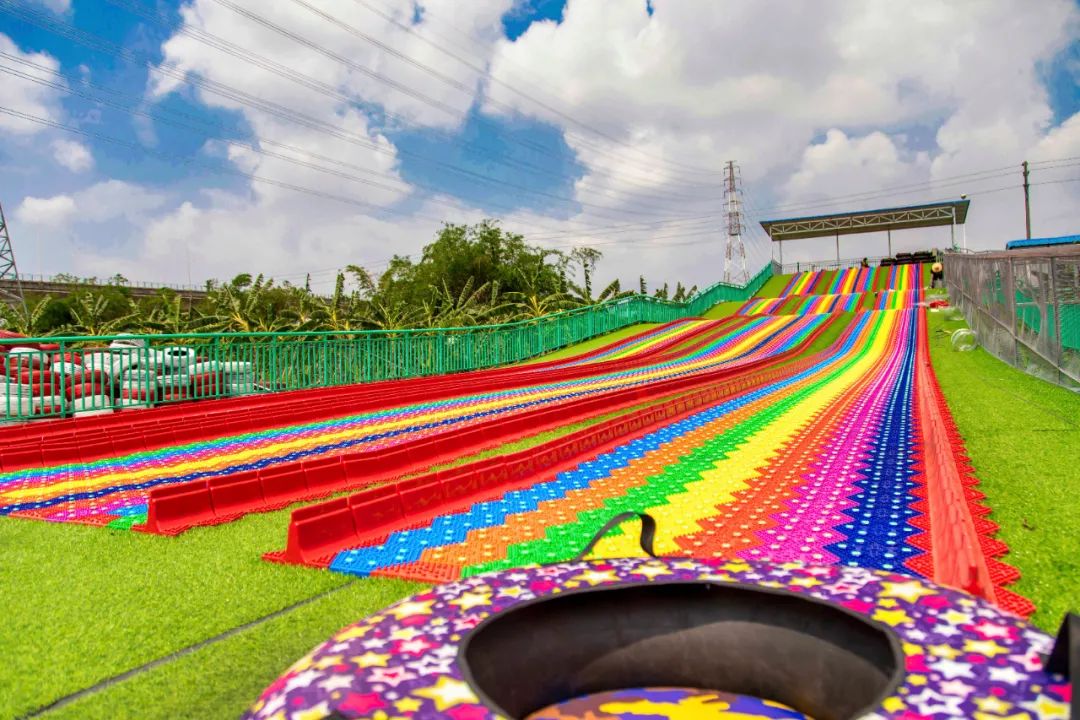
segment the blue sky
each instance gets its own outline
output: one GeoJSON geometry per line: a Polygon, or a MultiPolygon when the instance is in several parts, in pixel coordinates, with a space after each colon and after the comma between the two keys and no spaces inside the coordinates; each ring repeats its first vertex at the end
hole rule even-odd
{"type": "MultiPolygon", "coordinates": [[[[347,178],[261,161],[256,166],[276,179],[382,207],[366,214],[317,197],[271,198],[209,139],[259,143],[290,136],[322,153],[321,166],[356,147],[323,143],[324,135],[296,133],[249,110],[213,108],[189,85],[152,98],[153,67],[167,60],[163,45],[183,27],[178,0],[157,0],[153,22],[101,0],[35,0],[19,6],[46,25],[85,33],[120,50],[103,52],[0,11],[0,31],[23,57],[44,52],[72,92],[52,91],[52,120],[84,131],[80,137],[52,129],[0,137],[0,196],[17,237],[32,245],[30,271],[106,274],[110,269],[185,278],[161,243],[184,243],[197,279],[228,274],[235,260],[217,258],[212,233],[252,224],[243,213],[280,218],[281,237],[264,239],[266,272],[297,272],[360,260],[375,265],[395,251],[415,253],[437,227],[437,221],[497,217],[560,248],[592,243],[612,258],[609,272],[636,275],[635,264],[707,284],[718,260],[721,190],[716,172],[726,158],[738,159],[752,215],[817,214],[830,202],[874,206],[916,202],[961,190],[948,179],[1037,158],[1052,212],[1040,208],[1039,226],[1066,233],[1080,223],[1071,201],[1077,167],[1050,161],[1074,155],[1080,106],[1076,2],[1047,3],[1034,13],[1005,1],[989,3],[968,19],[968,44],[927,41],[929,51],[889,55],[889,36],[910,33],[909,45],[936,31],[877,18],[890,7],[835,6],[835,26],[897,28],[853,60],[824,31],[815,35],[793,11],[789,26],[767,27],[770,10],[759,3],[733,4],[726,14],[710,3],[621,0],[484,0],[433,18],[432,9],[406,0],[374,0],[375,5],[409,21],[428,46],[401,32],[392,36],[403,52],[476,91],[468,98],[359,43],[358,61],[459,109],[460,119],[438,117],[353,76],[336,79],[368,122],[360,131],[339,116],[345,110],[294,99],[288,79],[270,88],[293,110],[384,142],[396,159],[388,166],[376,155],[343,160],[347,178]],[[133,197],[128,207],[96,212],[85,206],[114,181],[113,192],[133,197]],[[991,50],[1007,40],[1022,78],[1005,81],[991,50]],[[436,44],[467,56],[487,73],[479,77],[430,50],[436,44]],[[85,163],[60,162],[57,142],[80,142],[89,155],[85,163]],[[408,188],[403,197],[388,202],[357,177],[408,188]],[[926,188],[889,197],[886,189],[910,186],[926,188]],[[1018,18],[1010,34],[1000,17],[1018,18]],[[920,58],[930,51],[947,53],[937,60],[920,58]],[[704,211],[716,220],[699,228],[704,211]],[[53,222],[54,208],[71,216],[53,222]],[[1000,82],[999,97],[986,87],[1000,82]]],[[[1013,179],[993,174],[961,189],[990,193],[972,216],[1003,235],[1015,234],[1015,194],[997,189],[1013,179]]],[[[242,20],[206,0],[200,6],[202,27],[252,51],[279,58],[280,43],[261,47],[242,20]]],[[[174,49],[171,60],[197,67],[201,51],[174,49]]],[[[353,51],[340,37],[318,27],[319,42],[353,51]]],[[[289,50],[282,62],[328,70],[289,50]]],[[[27,81],[0,74],[0,88],[23,88],[27,81]]],[[[0,57],[2,67],[33,73],[27,66],[0,57]]],[[[348,21],[359,25],[374,18],[358,10],[348,21]]],[[[218,78],[206,67],[190,77],[218,78]]],[[[987,246],[999,239],[978,231],[987,246]]],[[[342,6],[312,0],[329,11],[342,6]]],[[[766,242],[755,262],[772,251],[766,242]]]]}
{"type": "MultiPolygon", "coordinates": [[[[520,207],[566,216],[574,206],[547,196],[570,197],[574,180],[581,174],[572,151],[562,140],[559,129],[526,118],[502,119],[483,117],[474,106],[464,124],[449,133],[385,125],[384,132],[402,152],[401,171],[405,179],[435,192],[452,194],[493,215],[520,207]],[[547,195],[521,196],[522,185],[547,195]],[[476,173],[489,179],[477,182],[476,173]]],[[[69,117],[88,132],[115,137],[148,149],[145,153],[89,136],[81,139],[93,149],[98,176],[179,189],[186,187],[240,188],[245,184],[244,178],[214,173],[205,166],[185,165],[178,159],[197,156],[211,131],[213,138],[248,140],[252,135],[240,113],[211,109],[185,92],[170,94],[156,107],[189,116],[192,128],[147,119],[76,95],[67,95],[62,102],[69,117]]],[[[86,78],[97,88],[82,86],[85,93],[100,94],[100,87],[117,92],[111,99],[126,107],[138,108],[150,75],[148,68],[0,13],[0,32],[16,39],[23,50],[48,53],[60,61],[62,74],[74,89],[86,78]]],[[[98,36],[156,64],[163,60],[161,46],[181,23],[177,0],[161,0],[156,6],[165,24],[153,23],[101,0],[82,3],[76,0],[67,16],[57,17],[38,9],[41,16],[98,36]]],[[[506,36],[512,40],[523,34],[533,22],[560,19],[566,1],[530,0],[505,13],[502,23],[506,36]]],[[[31,187],[36,192],[67,188],[59,177],[42,177],[31,187]]],[[[380,120],[377,106],[371,115],[380,120]]]]}

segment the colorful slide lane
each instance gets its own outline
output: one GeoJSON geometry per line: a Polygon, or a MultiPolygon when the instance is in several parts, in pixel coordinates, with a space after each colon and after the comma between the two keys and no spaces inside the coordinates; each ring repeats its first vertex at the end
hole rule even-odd
{"type": "Polygon", "coordinates": [[[583,364],[622,359],[646,353],[659,347],[668,347],[690,339],[700,332],[703,327],[707,327],[710,323],[686,319],[677,321],[612,344],[595,353],[591,353],[575,357],[551,368],[576,367],[583,364]]]}
{"type": "Polygon", "coordinates": [[[802,295],[844,295],[886,290],[910,291],[920,288],[922,284],[922,266],[918,264],[907,264],[874,268],[863,268],[859,267],[836,270],[811,271],[795,274],[779,294],[780,298],[802,295]]]}
{"type": "Polygon", "coordinates": [[[794,295],[778,298],[756,298],[749,300],[737,310],[736,315],[743,316],[798,314],[830,314],[846,312],[861,312],[869,310],[895,310],[912,308],[922,301],[922,289],[888,290],[877,292],[813,295],[794,295]]]}
{"type": "MultiPolygon", "coordinates": [[[[860,343],[865,345],[871,325],[865,316],[851,328],[837,350],[824,356],[814,368],[727,402],[582,464],[576,471],[526,490],[535,501],[554,487],[566,488],[560,496],[543,500],[532,512],[540,512],[542,520],[523,517],[501,527],[494,526],[504,518],[482,506],[456,517],[449,515],[438,519],[430,533],[435,534],[456,521],[459,528],[474,528],[448,548],[423,537],[424,556],[416,558],[417,563],[432,564],[450,560],[460,563],[464,575],[526,562],[542,562],[571,553],[585,542],[608,515],[627,509],[644,510],[668,504],[673,495],[685,492],[685,483],[713,464],[711,459],[729,453],[752,432],[763,430],[771,420],[793,406],[814,376],[830,370],[860,343]],[[504,556],[481,563],[469,562],[490,555],[494,536],[499,538],[493,542],[507,549],[504,556]],[[534,529],[538,537],[520,537],[520,525],[534,529]],[[489,523],[476,524],[476,512],[483,513],[489,523]],[[573,520],[552,523],[551,518],[573,520]]],[[[395,563],[402,555],[398,545],[416,547],[416,529],[408,529],[378,545],[346,551],[335,557],[330,568],[342,571],[357,567],[364,573],[409,575],[409,566],[395,563]]],[[[678,535],[695,526],[695,521],[667,512],[662,519],[676,524],[665,529],[678,535]]],[[[697,514],[714,506],[712,496],[701,493],[688,497],[697,514]]],[[[522,493],[510,493],[505,502],[520,504],[522,493]]],[[[634,555],[640,551],[622,548],[634,555]]]]}
{"type": "MultiPolygon", "coordinates": [[[[421,579],[455,577],[572,557],[611,515],[628,510],[650,512],[658,521],[657,551],[663,554],[828,563],[915,573],[976,592],[1022,615],[1034,611],[1030,604],[1001,586],[1016,579],[1015,571],[995,560],[1006,548],[987,537],[995,528],[980,517],[986,513],[947,436],[947,408],[922,400],[933,396],[923,309],[861,312],[831,349],[818,355],[809,366],[603,452],[569,470],[418,523],[408,522],[372,542],[340,549],[329,560],[330,570],[361,576],[377,575],[421,579]]],[[[604,558],[640,555],[634,532],[603,539],[593,554],[604,558]]]]}
{"type": "Polygon", "coordinates": [[[530,413],[574,400],[748,363],[795,346],[822,324],[824,318],[764,317],[674,324],[662,335],[638,340],[637,351],[644,360],[636,365],[632,355],[622,361],[600,361],[584,366],[574,379],[554,382],[526,367],[520,370],[521,384],[508,390],[469,393],[434,402],[410,404],[318,422],[284,426],[263,431],[218,437],[212,440],[123,455],[85,463],[38,467],[0,474],[0,515],[127,528],[145,521],[149,492],[154,488],[364,450],[393,448],[411,441],[474,428],[494,420],[530,413]],[[650,348],[682,343],[679,349],[655,354],[650,348]]]}

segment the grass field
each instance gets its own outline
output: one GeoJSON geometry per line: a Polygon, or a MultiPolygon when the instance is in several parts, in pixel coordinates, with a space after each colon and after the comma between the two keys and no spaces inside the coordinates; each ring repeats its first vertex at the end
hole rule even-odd
{"type": "Polygon", "coordinates": [[[707,319],[719,319],[731,316],[745,303],[742,301],[728,301],[716,305],[702,316],[707,319]]]}
{"type": "Polygon", "coordinates": [[[792,276],[790,273],[785,275],[775,275],[769,278],[756,294],[756,297],[771,298],[775,298],[779,296],[790,280],[792,276]]]}
{"type": "Polygon", "coordinates": [[[964,321],[948,322],[941,313],[930,313],[931,360],[945,396],[959,428],[992,512],[991,519],[1001,525],[999,537],[1012,549],[1004,561],[1019,568],[1023,576],[1011,589],[1033,600],[1039,609],[1032,621],[1048,632],[1055,632],[1064,612],[1078,609],[1076,603],[1080,597],[1080,516],[1076,511],[1075,496],[1080,487],[1077,465],[1080,461],[1080,396],[1014,369],[979,348],[971,352],[953,351],[948,333],[965,325],[964,321]]]}
{"type": "Polygon", "coordinates": [[[564,358],[589,351],[626,338],[658,325],[653,323],[638,323],[589,340],[578,344],[570,346],[518,363],[524,365],[564,358]]]}
{"type": "MultiPolygon", "coordinates": [[[[259,555],[282,546],[289,510],[247,517],[225,526],[197,529],[173,539],[116,531],[0,518],[0,611],[5,619],[0,628],[0,717],[95,718],[235,718],[283,668],[341,627],[419,589],[419,585],[387,579],[354,580],[322,571],[266,563],[259,555]],[[199,644],[238,628],[239,632],[204,645],[199,644]],[[38,712],[61,699],[56,708],[38,712]],[[109,681],[134,670],[130,677],[109,681]]],[[[953,351],[943,331],[962,326],[931,313],[931,350],[933,363],[961,431],[1011,555],[1005,559],[1025,573],[1015,590],[1033,599],[1040,609],[1034,620],[1047,631],[1055,629],[1071,598],[1080,597],[1080,521],[1070,501],[1076,489],[1076,448],[1080,446],[1080,397],[1014,370],[980,350],[968,354],[953,351]]],[[[546,357],[562,357],[614,341],[650,326],[629,328],[546,357]]],[[[850,317],[840,319],[808,351],[825,348],[846,327],[850,317]]],[[[544,433],[500,450],[504,452],[545,441],[557,433],[544,433]]]]}
{"type": "MultiPolygon", "coordinates": [[[[323,571],[266,563],[260,555],[283,546],[290,509],[247,517],[226,525],[195,529],[174,539],[121,531],[3,518],[0,524],[0,614],[8,620],[0,625],[0,718],[23,717],[69,695],[286,608],[305,603],[276,618],[89,693],[42,714],[50,718],[236,718],[282,670],[337,629],[416,591],[422,586],[397,580],[367,579],[359,582],[323,571]]],[[[542,433],[433,468],[437,469],[529,447],[661,400],[542,433]]]]}

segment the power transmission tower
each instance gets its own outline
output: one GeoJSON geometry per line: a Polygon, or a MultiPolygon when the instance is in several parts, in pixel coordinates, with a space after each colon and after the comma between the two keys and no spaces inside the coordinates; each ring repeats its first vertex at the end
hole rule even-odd
{"type": "Polygon", "coordinates": [[[0,282],[0,301],[14,304],[26,313],[27,309],[24,295],[16,264],[7,224],[3,211],[2,205],[0,205],[0,282]]]}
{"type": "Polygon", "coordinates": [[[742,237],[744,229],[741,210],[741,179],[738,168],[734,161],[728,161],[726,165],[726,174],[724,190],[727,224],[727,234],[724,269],[724,281],[731,283],[749,283],[745,246],[742,237]],[[738,257],[739,266],[736,270],[736,253],[738,257]]]}

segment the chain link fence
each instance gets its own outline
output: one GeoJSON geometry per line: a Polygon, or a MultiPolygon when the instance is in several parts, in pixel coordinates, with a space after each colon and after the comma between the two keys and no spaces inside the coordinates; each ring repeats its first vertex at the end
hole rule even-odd
{"type": "Polygon", "coordinates": [[[1031,374],[1076,390],[1080,390],[1080,246],[1023,251],[964,254],[949,252],[944,258],[946,284],[952,303],[960,308],[981,345],[998,358],[1031,374]]]}

